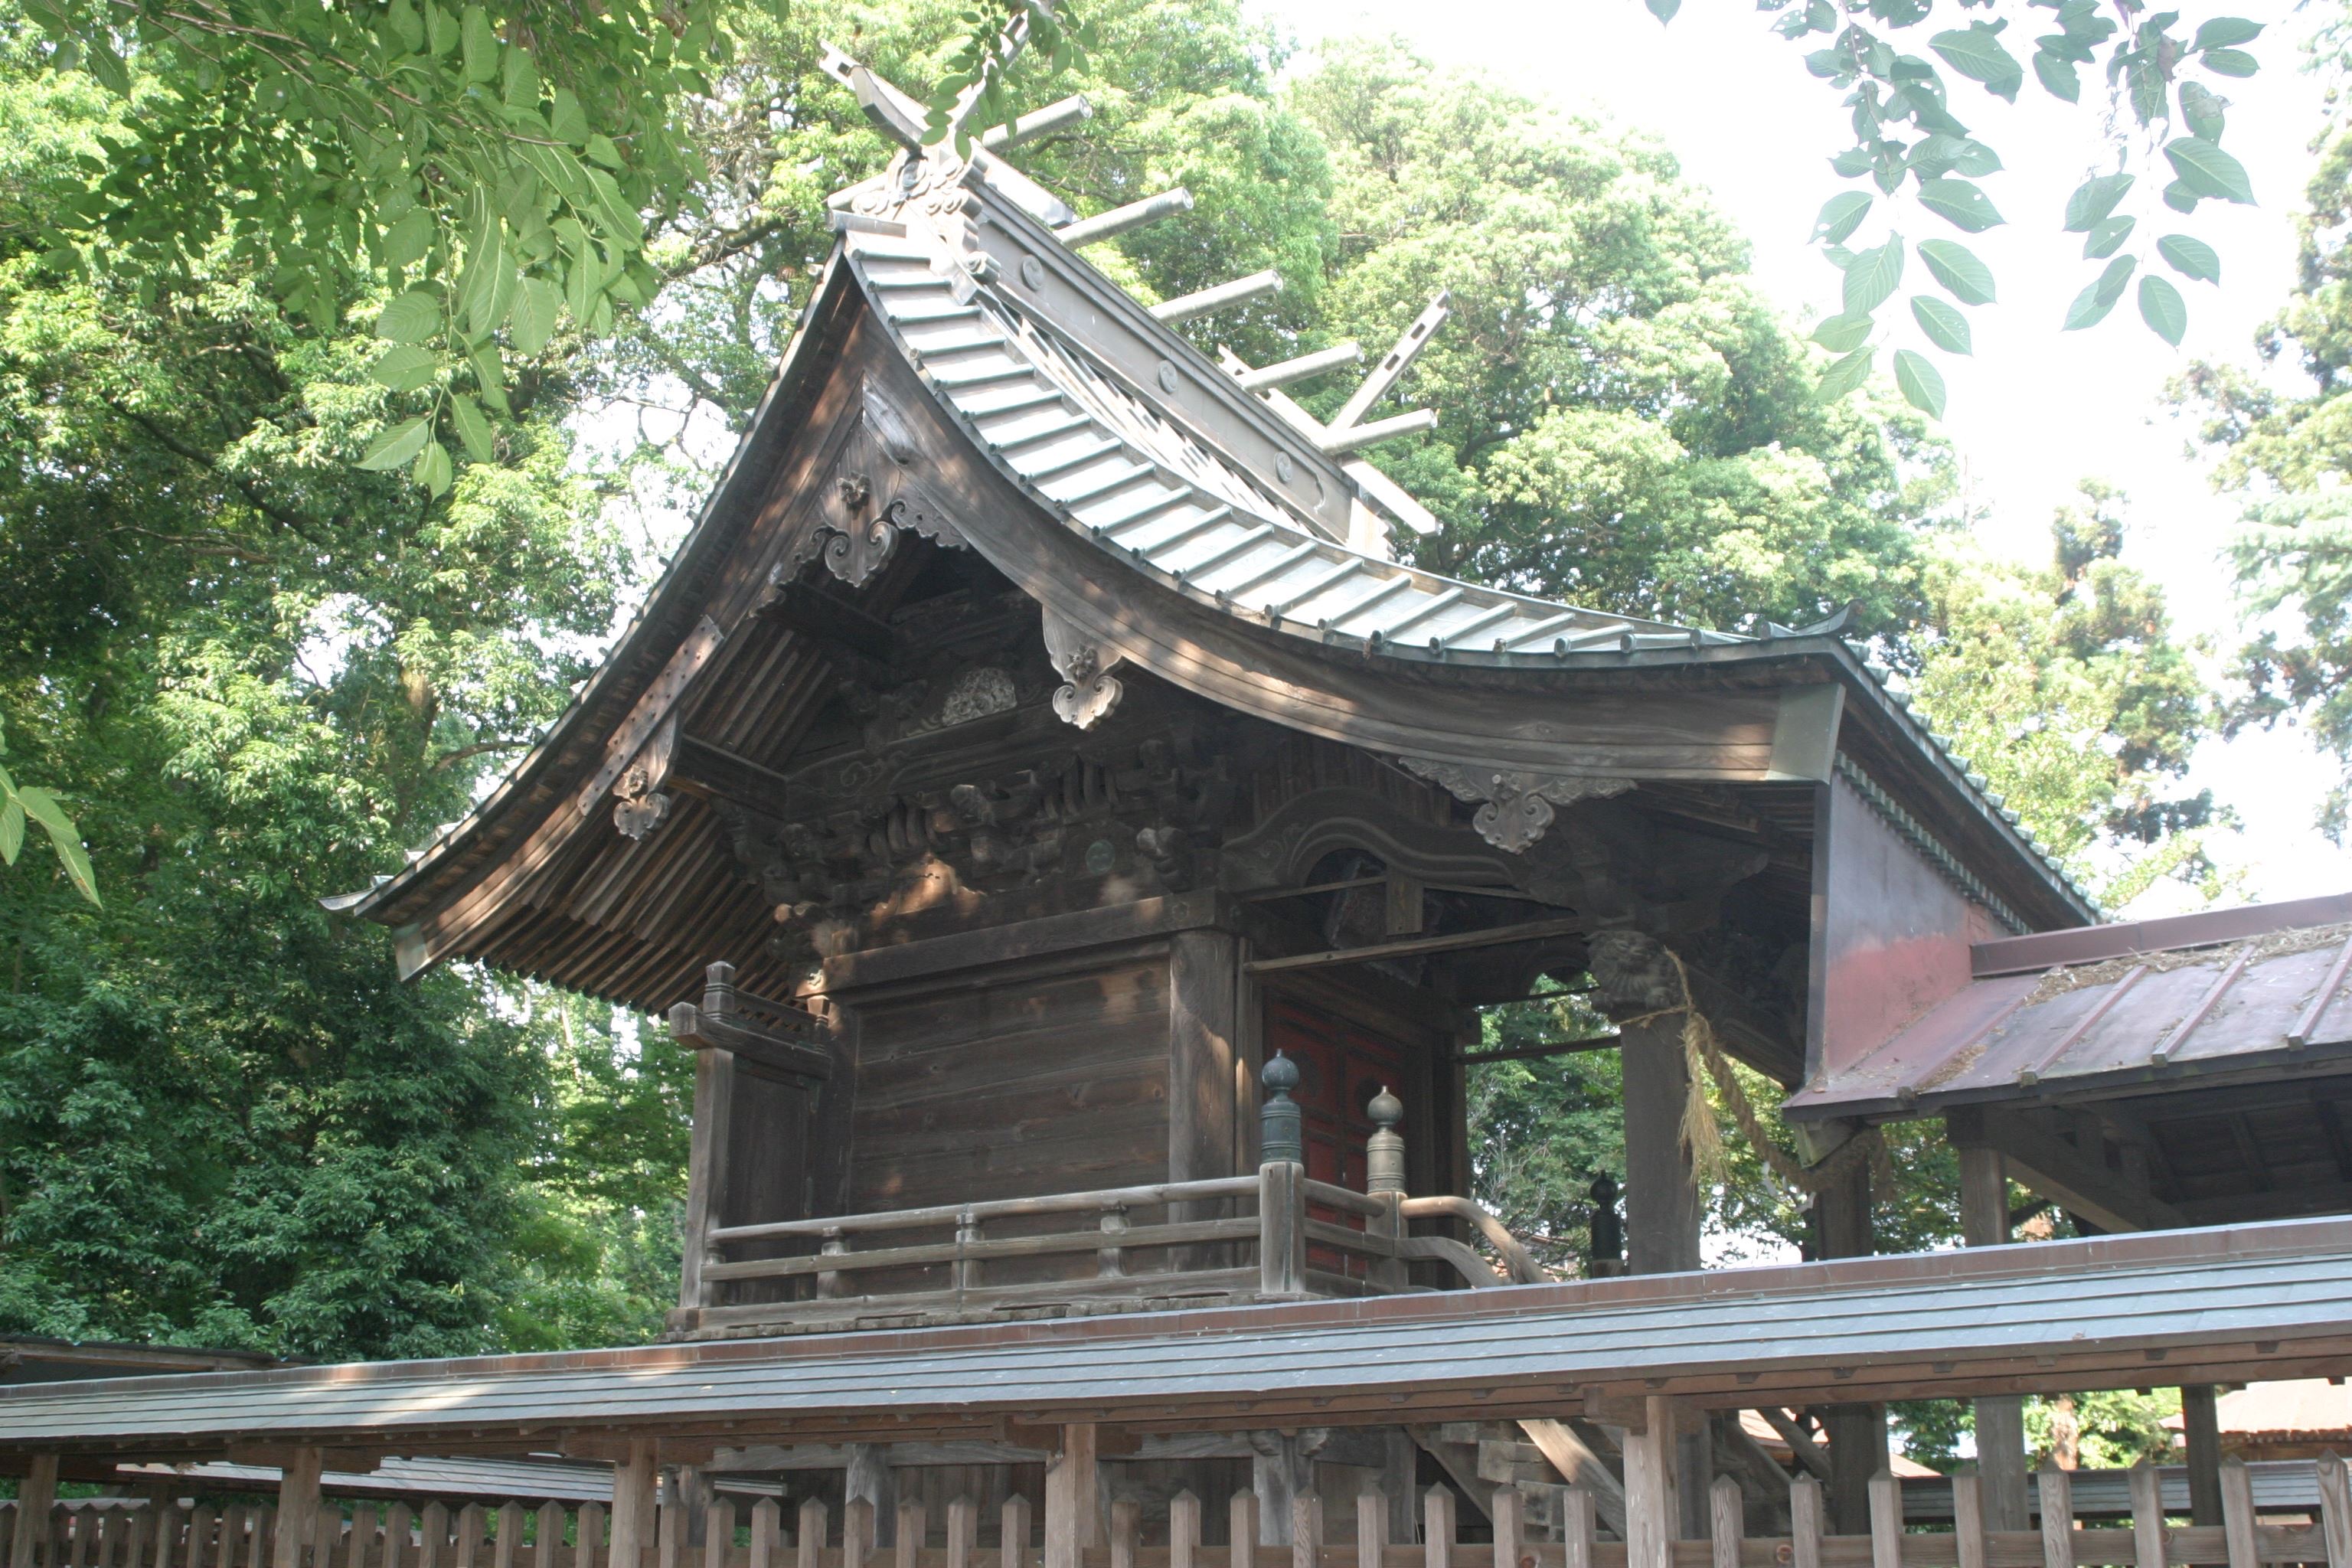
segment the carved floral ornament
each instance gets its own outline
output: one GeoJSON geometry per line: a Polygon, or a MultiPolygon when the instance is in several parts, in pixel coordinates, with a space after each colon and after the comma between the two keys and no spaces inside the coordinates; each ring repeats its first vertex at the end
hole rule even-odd
{"type": "Polygon", "coordinates": [[[1540,839],[1556,818],[1556,809],[1586,799],[1615,795],[1633,787],[1633,780],[1610,776],[1564,776],[1449,763],[1407,756],[1397,759],[1406,770],[1443,786],[1463,802],[1481,803],[1471,819],[1474,827],[1487,843],[1512,854],[1523,854],[1540,839]]]}
{"type": "Polygon", "coordinates": [[[664,722],[631,761],[614,784],[614,821],[617,831],[633,841],[641,841],[666,819],[673,801],[663,790],[676,746],[677,722],[674,716],[664,722]]]}
{"type": "Polygon", "coordinates": [[[1043,626],[1048,658],[1066,682],[1053,696],[1052,702],[1057,715],[1080,730],[1088,729],[1116,708],[1124,687],[1111,673],[1124,659],[1116,650],[1104,650],[1091,636],[1047,606],[1043,612],[1043,626]]]}

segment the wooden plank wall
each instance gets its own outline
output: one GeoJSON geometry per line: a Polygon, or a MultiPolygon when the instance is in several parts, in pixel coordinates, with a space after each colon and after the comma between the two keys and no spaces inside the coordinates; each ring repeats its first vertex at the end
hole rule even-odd
{"type": "Polygon", "coordinates": [[[1169,956],[1166,942],[1155,942],[1072,972],[1041,974],[1018,963],[991,968],[984,983],[942,986],[903,999],[856,1004],[859,1058],[851,1140],[848,1212],[860,1213],[1159,1182],[1168,1178],[1169,956]]]}

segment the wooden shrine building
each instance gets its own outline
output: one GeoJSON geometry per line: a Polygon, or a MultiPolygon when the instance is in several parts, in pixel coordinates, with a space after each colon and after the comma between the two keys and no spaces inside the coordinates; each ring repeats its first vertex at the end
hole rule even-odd
{"type": "MultiPolygon", "coordinates": [[[[967,1568],[986,1542],[1008,1568],[1190,1568],[1212,1542],[1239,1568],[1323,1568],[1323,1542],[1374,1568],[1493,1552],[1499,1568],[1656,1568],[1778,1537],[1783,1563],[1988,1564],[1982,1532],[1918,1558],[1884,1492],[1885,1399],[2342,1373],[2352,1344],[2352,1224],[2333,1218],[1920,1258],[1871,1258],[1869,1125],[1924,1100],[1847,1105],[1840,1086],[1981,985],[1989,950],[2075,939],[2098,913],[1838,626],[1687,629],[1450,582],[1397,561],[1391,538],[1434,524],[1360,453],[1430,418],[1380,411],[1446,310],[1435,300],[1325,422],[1280,390],[1353,363],[1353,344],[1252,367],[1176,330],[1276,286],[1263,277],[1146,307],[1087,264],[1082,247],[1183,204],[1179,192],[1081,219],[1006,161],[1024,135],[1084,115],[1061,104],[954,149],[890,86],[841,55],[830,67],[903,149],[887,174],[834,199],[839,242],[749,433],[644,610],[536,752],[401,872],[338,905],[393,929],[403,973],[473,961],[655,1012],[698,1055],[685,1266],[668,1344],[635,1350],[0,1388],[0,1465],[26,1474],[11,1568],[56,1557],[44,1488],[126,1465],[278,1463],[285,1473],[277,1521],[158,1512],[139,1568],[432,1568],[539,1550],[541,1566],[773,1568],[789,1545],[802,1568],[967,1568]],[[1484,1006],[1580,987],[1623,1026],[1626,1278],[1551,1282],[1471,1193],[1465,1075],[1484,1006]],[[1799,1094],[1817,1260],[1776,1270],[1701,1273],[1701,1197],[1683,1136],[1697,1018],[1728,1055],[1799,1094]],[[320,1506],[320,1473],[464,1455],[610,1461],[611,1512],[388,1520],[320,1506]],[[716,1481],[769,1489],[746,1541],[701,1503],[716,1481]],[[1744,1434],[1744,1409],[1789,1432],[1797,1480],[1744,1434]]],[[[2247,1506],[2232,1568],[2316,1550],[2247,1506]]],[[[71,1568],[131,1568],[123,1541],[73,1525],[71,1568]]],[[[2020,1568],[2025,1520],[1994,1511],[1999,1562],[2020,1568]]]]}

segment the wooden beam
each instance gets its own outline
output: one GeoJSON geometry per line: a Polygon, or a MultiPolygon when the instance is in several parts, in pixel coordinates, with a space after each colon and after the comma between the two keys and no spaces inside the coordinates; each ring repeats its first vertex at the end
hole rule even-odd
{"type": "Polygon", "coordinates": [[[1395,941],[1304,954],[1254,960],[1247,966],[1247,973],[1259,974],[1308,967],[1359,963],[1410,954],[1457,951],[1584,932],[1591,921],[1579,917],[1528,922],[1478,931],[1395,941]]]}
{"type": "Polygon", "coordinates": [[[1677,1515],[1674,1467],[1675,1448],[1673,1403],[1662,1395],[1645,1396],[1641,1426],[1626,1428],[1621,1443],[1624,1467],[1626,1568],[1674,1568],[1677,1515]]]}
{"type": "MultiPolygon", "coordinates": [[[[1832,1533],[1857,1535],[1870,1532],[1869,1485],[1872,1478],[1888,1466],[1887,1436],[1884,1408],[1876,1404],[1841,1403],[1822,1405],[1817,1411],[1826,1437],[1831,1471],[1829,1513],[1832,1533]]],[[[1823,1258],[1860,1258],[1874,1253],[1870,1162],[1854,1160],[1814,1198],[1816,1242],[1823,1258]]]]}
{"type": "Polygon", "coordinates": [[[1829,1464],[1819,1445],[1806,1429],[1783,1408],[1768,1405],[1759,1408],[1759,1414],[1791,1448],[1792,1458],[1804,1473],[1821,1480],[1826,1480],[1830,1473],[1829,1464]]]}
{"type": "Polygon", "coordinates": [[[992,128],[977,138],[980,146],[995,153],[1090,119],[1093,111],[1089,101],[1083,94],[1067,97],[1017,118],[1009,123],[992,128]]]}
{"type": "Polygon", "coordinates": [[[772,584],[770,596],[760,606],[759,615],[794,632],[822,642],[836,644],[869,659],[887,660],[898,649],[898,636],[885,623],[855,605],[799,580],[772,584]]]}
{"type": "Polygon", "coordinates": [[[1399,380],[1450,314],[1450,292],[1441,289],[1365,379],[1330,423],[1330,429],[1337,433],[1357,426],[1364,416],[1399,380]]]}
{"type": "Polygon", "coordinates": [[[1149,313],[1156,320],[1170,325],[1277,294],[1285,285],[1278,271],[1269,269],[1164,301],[1149,309],[1149,313]]]}
{"type": "Polygon", "coordinates": [[[1361,345],[1350,341],[1329,348],[1257,368],[1251,368],[1229,358],[1227,368],[1240,386],[1248,391],[1262,391],[1310,379],[1361,360],[1361,345]]]}
{"type": "Polygon", "coordinates": [[[1342,456],[1381,442],[1433,430],[1440,421],[1435,410],[1418,409],[1370,423],[1351,426],[1344,429],[1328,429],[1315,439],[1317,447],[1328,456],[1342,456]]]}
{"type": "Polygon", "coordinates": [[[1179,186],[1080,220],[1056,232],[1065,244],[1074,247],[1107,240],[1131,230],[1191,209],[1194,204],[1190,191],[1179,186]]]}
{"type": "Polygon", "coordinates": [[[1613,1033],[1524,1047],[1463,1053],[1452,1058],[1465,1065],[1496,1061],[1537,1058],[1615,1048],[1622,1044],[1622,1035],[1613,1033]]]}
{"type": "Polygon", "coordinates": [[[1946,1119],[1955,1143],[1963,1147],[1978,1145],[1999,1152],[2014,1179],[2110,1232],[2186,1227],[2189,1222],[2181,1211],[2146,1192],[2130,1187],[2120,1174],[2095,1165],[2065,1142],[2053,1123],[2026,1112],[1968,1110],[1969,1115],[1958,1108],[1946,1119]]]}

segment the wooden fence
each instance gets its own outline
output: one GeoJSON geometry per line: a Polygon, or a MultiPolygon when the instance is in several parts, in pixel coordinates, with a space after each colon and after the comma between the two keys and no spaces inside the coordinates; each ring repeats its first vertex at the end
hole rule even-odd
{"type": "MultiPolygon", "coordinates": [[[[728,1500],[709,1504],[698,1544],[691,1544],[685,1509],[665,1505],[642,1568],[2165,1568],[2193,1564],[2226,1568],[2292,1563],[2352,1568],[2352,1487],[2341,1459],[2315,1460],[2320,1517],[2306,1523],[2261,1523],[2243,1464],[2222,1464],[2223,1525],[2178,1526],[2162,1514],[2154,1468],[2131,1471],[2134,1516],[2129,1528],[2080,1528],[2074,1520],[2066,1471],[2042,1470],[2041,1530],[1986,1532],[1974,1476],[1955,1476],[1956,1530],[1906,1529],[1898,1483],[1884,1473],[1871,1485],[1869,1535],[1824,1535],[1822,1487],[1808,1476],[1790,1483],[1790,1535],[1746,1537],[1740,1487],[1727,1477],[1714,1483],[1712,1540],[1664,1542],[1641,1563],[1624,1542],[1601,1539],[1589,1491],[1570,1486],[1546,1541],[1528,1529],[1522,1493],[1506,1486],[1492,1494],[1491,1541],[1460,1540],[1454,1491],[1435,1486],[1423,1498],[1422,1542],[1391,1542],[1388,1500],[1374,1490],[1358,1497],[1353,1542],[1327,1544],[1323,1500],[1310,1494],[1293,1500],[1289,1545],[1206,1544],[1201,1501],[1181,1492],[1168,1503],[1164,1540],[1144,1541],[1142,1504],[1120,1499],[1107,1507],[1108,1543],[1059,1541],[1038,1530],[1027,1499],[1010,1499],[983,1544],[980,1508],[959,1499],[935,1526],[919,1502],[898,1506],[894,1546],[878,1548],[873,1506],[851,1501],[835,1530],[826,1503],[808,1500],[790,1515],[772,1499],[742,1510],[728,1500]]],[[[626,1568],[610,1560],[604,1505],[468,1506],[344,1503],[328,1498],[310,1542],[281,1541],[274,1509],[116,1500],[60,1502],[48,1512],[40,1536],[22,1543],[16,1505],[0,1502],[0,1562],[15,1568],[626,1568]]],[[[1230,1500],[1225,1540],[1255,1543],[1262,1534],[1258,1498],[1245,1491],[1230,1500]]]]}

